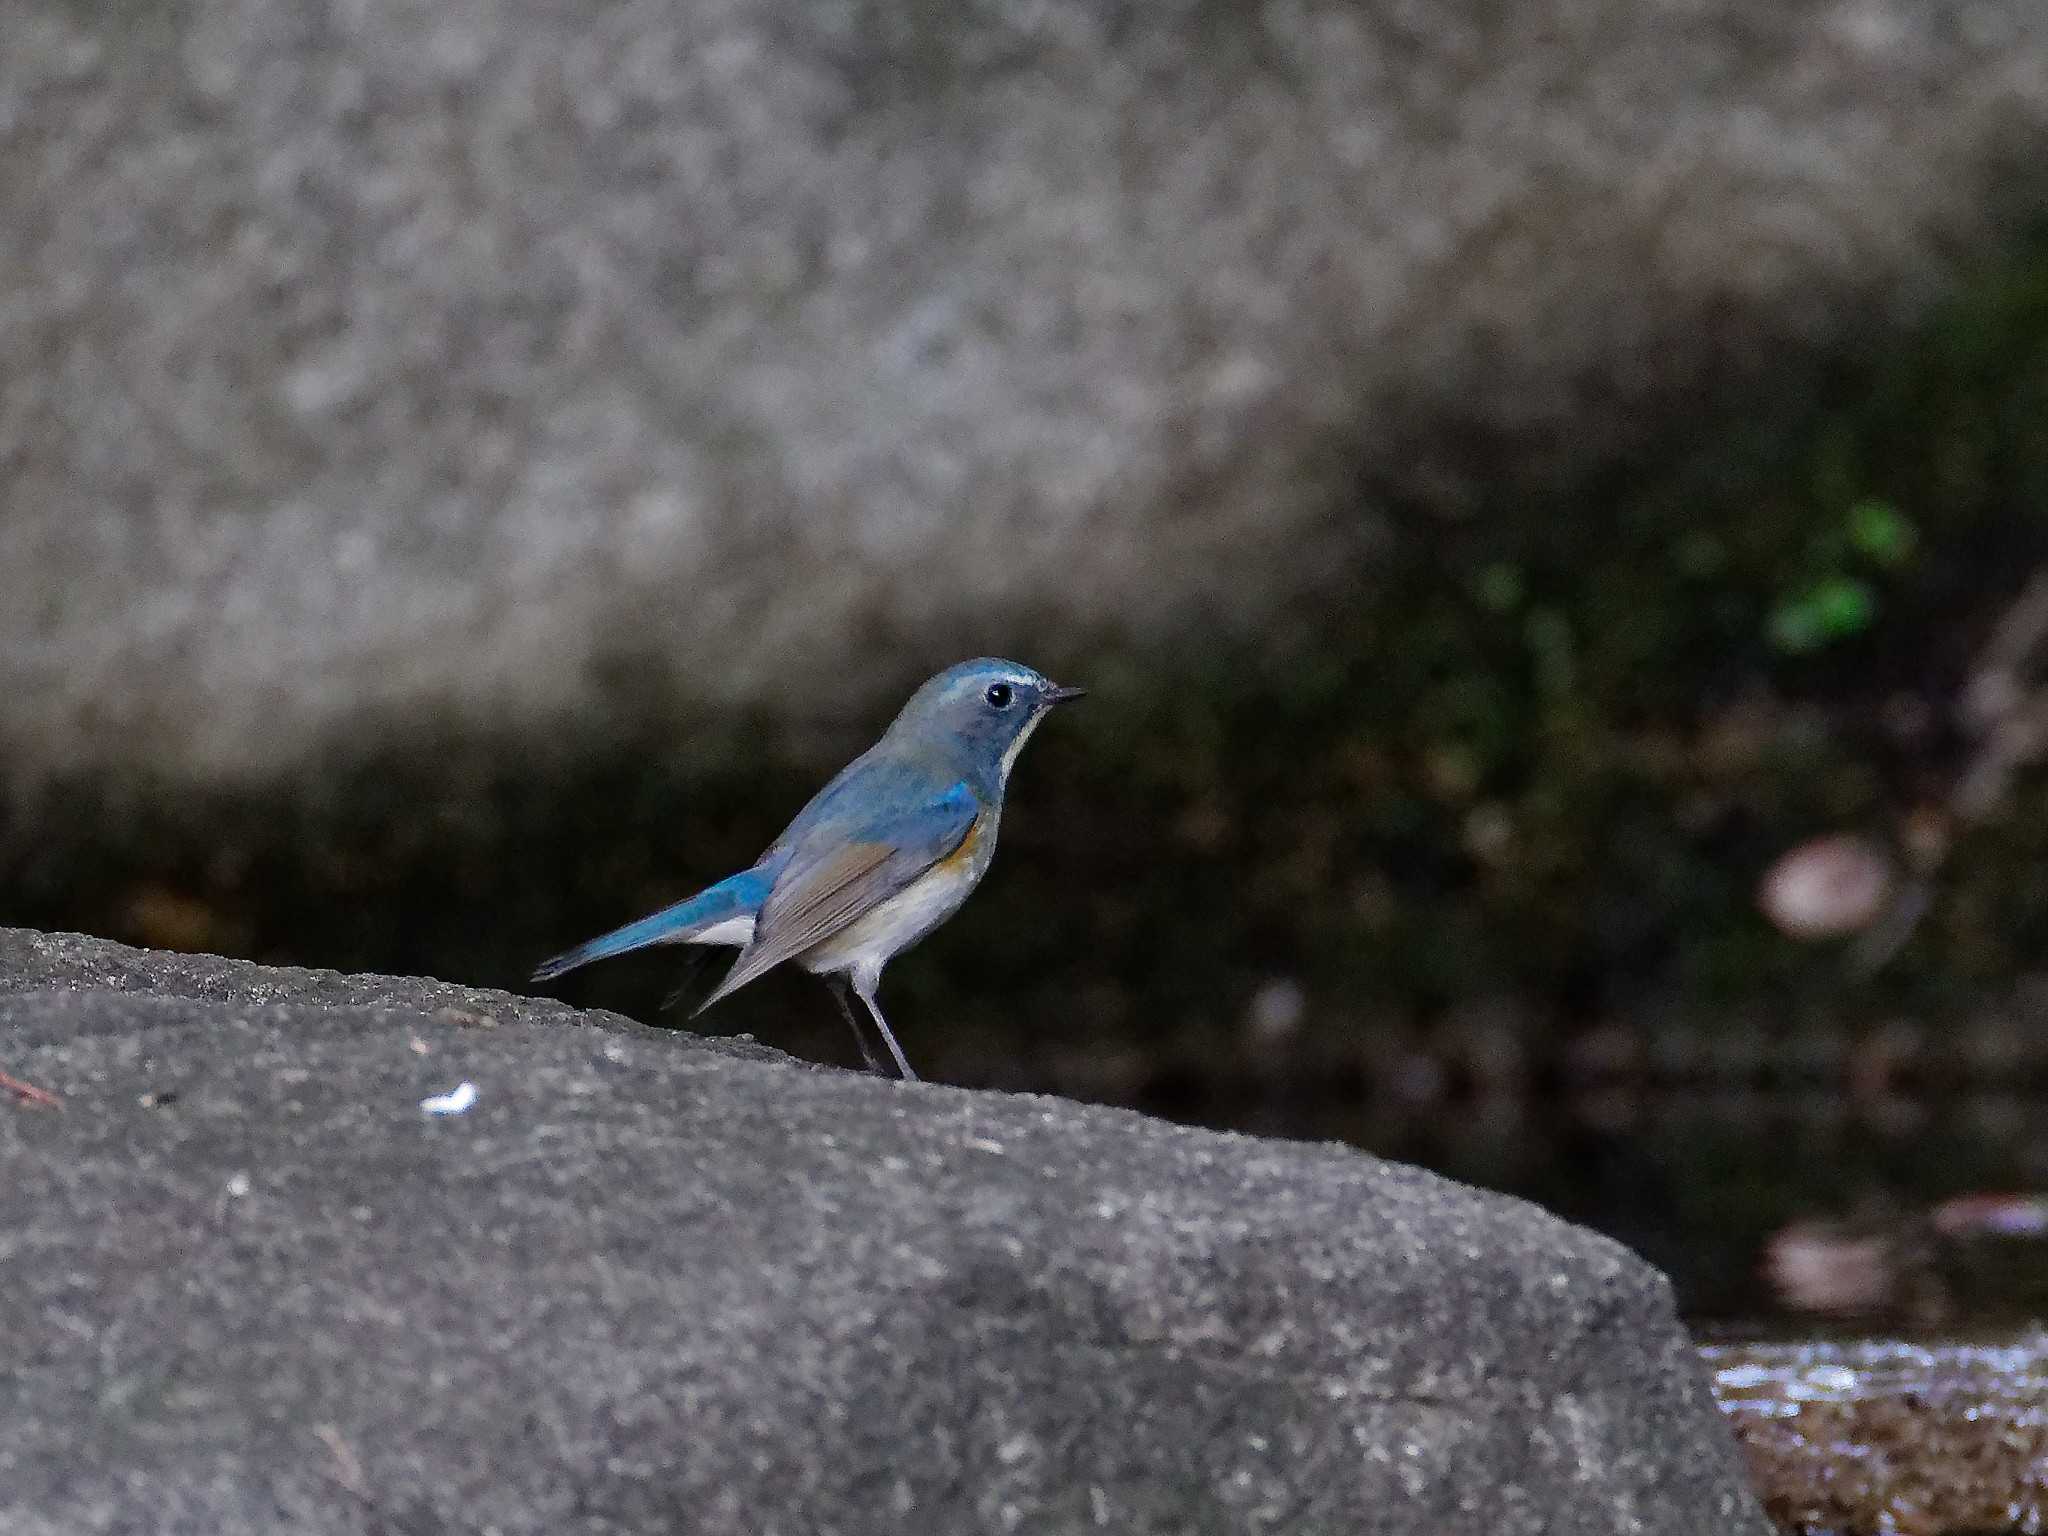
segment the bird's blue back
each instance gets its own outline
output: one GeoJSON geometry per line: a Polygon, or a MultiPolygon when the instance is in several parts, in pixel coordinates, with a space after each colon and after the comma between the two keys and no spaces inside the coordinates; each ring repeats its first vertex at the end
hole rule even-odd
{"type": "Polygon", "coordinates": [[[816,842],[864,842],[885,839],[910,847],[922,837],[942,832],[952,817],[942,808],[957,795],[956,786],[964,784],[979,808],[1000,809],[1001,783],[981,787],[971,764],[960,761],[957,755],[884,739],[841,771],[805,806],[753,867],[777,876],[798,849],[816,842]]]}

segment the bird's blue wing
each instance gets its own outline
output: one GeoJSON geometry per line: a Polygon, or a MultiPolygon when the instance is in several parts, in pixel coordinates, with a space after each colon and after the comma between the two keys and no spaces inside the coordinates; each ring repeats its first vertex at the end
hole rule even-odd
{"type": "Polygon", "coordinates": [[[980,803],[964,780],[933,790],[910,775],[885,772],[836,814],[821,817],[799,832],[756,920],[753,937],[720,985],[699,1008],[707,1007],[782,962],[806,951],[897,894],[963,844],[981,813],[980,803]]]}

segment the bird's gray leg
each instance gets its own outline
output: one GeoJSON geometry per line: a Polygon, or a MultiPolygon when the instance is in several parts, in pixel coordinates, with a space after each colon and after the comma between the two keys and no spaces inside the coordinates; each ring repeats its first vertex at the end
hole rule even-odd
{"type": "Polygon", "coordinates": [[[883,1065],[875,1053],[867,1034],[860,1024],[852,1008],[847,979],[843,974],[832,974],[825,978],[829,988],[856,1040],[867,1069],[878,1076],[884,1073],[883,1065]]]}
{"type": "Polygon", "coordinates": [[[879,978],[879,969],[872,973],[857,970],[853,978],[853,988],[871,1015],[894,1059],[903,1080],[916,1082],[919,1078],[909,1065],[878,1004],[875,993],[879,978]]]}

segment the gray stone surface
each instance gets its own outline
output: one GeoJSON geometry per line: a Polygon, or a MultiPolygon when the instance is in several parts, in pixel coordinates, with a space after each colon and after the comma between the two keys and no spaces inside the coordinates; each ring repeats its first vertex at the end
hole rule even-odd
{"type": "Polygon", "coordinates": [[[104,1532],[891,1532],[1567,1532],[1718,1536],[1762,1528],[1661,1277],[1617,1246],[1522,1205],[1341,1149],[1224,1137],[1059,1101],[889,1083],[539,1002],[432,982],[280,970],[0,929],[0,1067],[62,1095],[61,1110],[0,1099],[0,1526],[15,1536],[104,1532]],[[431,1120],[418,1102],[466,1078],[480,1091],[467,1116],[431,1120]]]}
{"type": "Polygon", "coordinates": [[[1396,3],[1000,0],[953,6],[808,0],[437,0],[376,5],[167,0],[138,7],[16,0],[0,57],[0,768],[31,775],[110,764],[214,774],[302,767],[381,728],[587,724],[622,681],[799,718],[863,707],[958,654],[1172,633],[1194,621],[1257,624],[1351,548],[1377,492],[1466,509],[1480,490],[1606,460],[1714,375],[1882,329],[2035,201],[2048,157],[2048,10],[2036,0],[1400,0],[1396,3]]]}

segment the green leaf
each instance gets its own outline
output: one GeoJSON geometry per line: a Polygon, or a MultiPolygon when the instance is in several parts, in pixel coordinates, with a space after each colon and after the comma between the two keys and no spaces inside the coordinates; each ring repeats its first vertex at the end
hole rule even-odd
{"type": "Polygon", "coordinates": [[[1859,552],[1876,563],[1887,566],[1898,566],[1910,557],[1917,542],[1917,532],[1913,524],[1891,504],[1874,498],[1856,502],[1848,514],[1848,530],[1851,541],[1859,552]]]}
{"type": "Polygon", "coordinates": [[[1850,577],[1832,576],[1821,581],[1798,598],[1784,602],[1774,611],[1769,624],[1769,637],[1778,648],[1792,654],[1805,654],[1868,629],[1875,620],[1878,604],[1875,592],[1864,582],[1850,577]]]}
{"type": "Polygon", "coordinates": [[[1809,595],[1807,601],[1814,609],[1823,632],[1830,639],[1841,638],[1865,631],[1875,619],[1877,608],[1876,594],[1866,583],[1856,579],[1838,576],[1823,581],[1809,595]]]}

